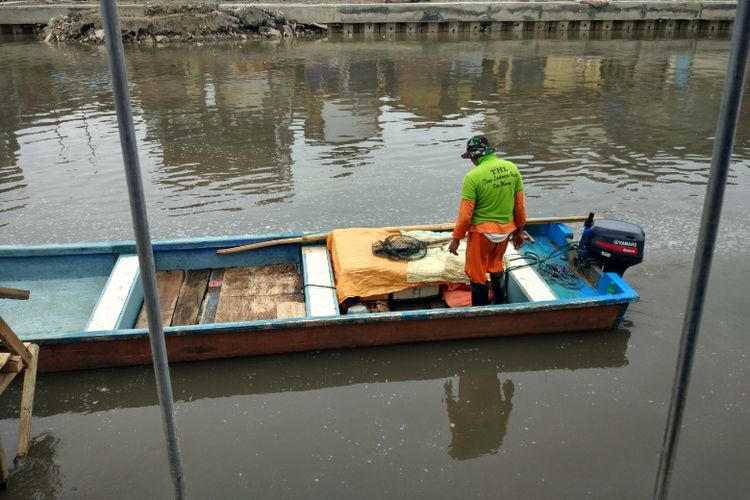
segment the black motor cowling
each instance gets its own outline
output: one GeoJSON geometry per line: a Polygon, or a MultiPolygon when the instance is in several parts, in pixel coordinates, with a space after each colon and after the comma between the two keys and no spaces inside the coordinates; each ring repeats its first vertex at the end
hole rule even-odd
{"type": "Polygon", "coordinates": [[[585,267],[593,264],[599,266],[605,272],[613,272],[621,276],[630,266],[638,264],[643,260],[645,241],[644,231],[638,225],[618,220],[599,220],[593,222],[593,212],[584,225],[584,230],[578,248],[577,262],[580,267],[585,267]]]}

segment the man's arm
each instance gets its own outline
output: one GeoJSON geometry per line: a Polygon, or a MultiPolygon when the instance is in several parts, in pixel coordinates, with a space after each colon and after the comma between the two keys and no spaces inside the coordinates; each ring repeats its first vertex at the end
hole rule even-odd
{"type": "Polygon", "coordinates": [[[457,219],[454,227],[453,238],[447,250],[454,255],[458,255],[457,250],[460,244],[460,240],[464,238],[471,225],[475,203],[476,202],[462,198],[457,219]]]}

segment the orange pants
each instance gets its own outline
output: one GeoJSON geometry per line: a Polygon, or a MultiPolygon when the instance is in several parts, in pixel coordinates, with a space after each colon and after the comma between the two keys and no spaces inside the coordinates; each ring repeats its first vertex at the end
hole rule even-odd
{"type": "Polygon", "coordinates": [[[468,232],[465,264],[465,272],[472,283],[483,284],[487,283],[487,273],[495,273],[503,270],[503,257],[510,239],[510,236],[500,243],[493,243],[481,233],[473,232],[468,232]]]}

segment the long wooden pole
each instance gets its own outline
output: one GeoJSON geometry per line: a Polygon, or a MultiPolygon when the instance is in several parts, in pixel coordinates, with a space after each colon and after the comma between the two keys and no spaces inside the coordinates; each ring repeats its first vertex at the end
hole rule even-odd
{"type": "Polygon", "coordinates": [[[30,296],[30,292],[27,290],[16,289],[14,288],[0,287],[0,298],[5,299],[28,300],[30,296]]]}
{"type": "MultiPolygon", "coordinates": [[[[311,243],[325,240],[330,233],[326,232],[298,237],[272,240],[229,248],[217,250],[217,254],[223,255],[237,253],[256,249],[285,244],[300,244],[311,243]]],[[[387,231],[413,231],[417,230],[434,231],[451,231],[454,227],[454,222],[409,226],[398,226],[378,228],[387,231]]],[[[566,217],[558,217],[536,218],[527,219],[527,225],[532,225],[556,223],[566,223],[583,222],[588,218],[585,216],[568,216],[566,217]]]]}

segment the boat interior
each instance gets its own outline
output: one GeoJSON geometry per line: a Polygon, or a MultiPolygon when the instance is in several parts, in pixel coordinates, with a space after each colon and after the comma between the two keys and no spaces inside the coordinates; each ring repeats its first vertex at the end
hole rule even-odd
{"type": "MultiPolygon", "coordinates": [[[[217,239],[196,245],[185,242],[155,243],[154,250],[162,325],[175,326],[330,317],[345,314],[368,314],[397,311],[447,308],[445,283],[420,284],[390,293],[341,299],[337,295],[336,284],[338,280],[329,249],[324,245],[285,245],[219,257],[215,251],[233,243],[217,239]]],[[[17,325],[19,334],[27,339],[51,333],[124,330],[147,327],[138,258],[132,243],[128,246],[87,249],[81,253],[26,256],[22,267],[0,266],[0,285],[30,290],[31,301],[5,301],[1,313],[9,324],[17,325]]],[[[530,227],[530,237],[519,253],[510,247],[506,255],[508,265],[507,298],[508,303],[564,300],[619,292],[621,281],[600,274],[593,279],[579,274],[568,262],[567,253],[558,251],[552,262],[576,275],[579,285],[571,288],[551,279],[529,264],[530,254],[546,257],[572,241],[572,234],[566,226],[556,225],[530,227]]],[[[0,257],[0,261],[10,264],[14,257],[0,257]]]]}

